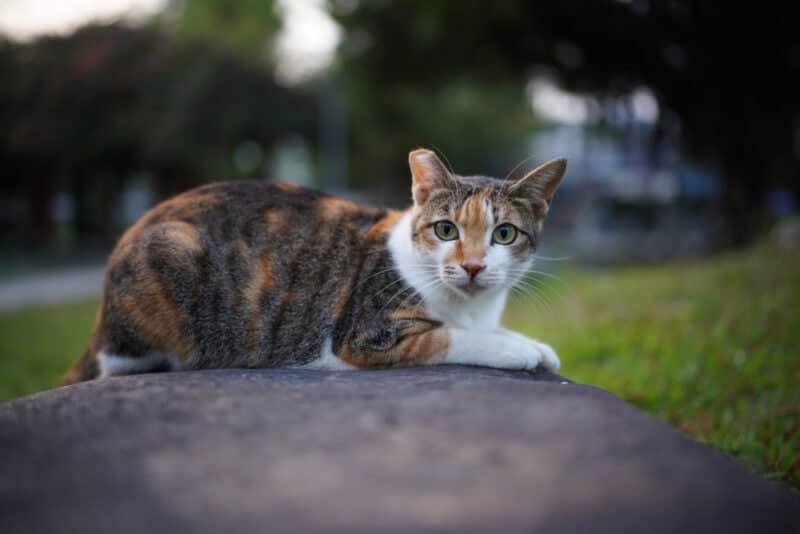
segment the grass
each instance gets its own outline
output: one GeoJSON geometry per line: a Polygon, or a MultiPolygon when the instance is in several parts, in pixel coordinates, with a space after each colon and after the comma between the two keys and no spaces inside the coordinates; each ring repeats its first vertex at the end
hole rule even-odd
{"type": "Polygon", "coordinates": [[[99,302],[96,298],[86,301],[69,303],[43,307],[34,307],[0,313],[0,401],[32,393],[56,386],[66,369],[82,355],[87,345],[99,302]]]}
{"type": "Polygon", "coordinates": [[[599,272],[559,272],[562,281],[533,282],[541,295],[535,299],[520,299],[510,305],[506,319],[507,326],[553,344],[562,358],[562,372],[573,380],[607,389],[637,406],[677,426],[702,441],[714,444],[768,477],[780,479],[800,490],[800,255],[761,248],[697,263],[629,268],[599,272]]]}
{"type": "MultiPolygon", "coordinates": [[[[766,476],[781,479],[800,490],[800,290],[800,255],[761,248],[699,262],[609,270],[559,272],[563,282],[544,277],[533,282],[541,296],[517,299],[511,302],[506,319],[507,326],[552,343],[562,358],[562,373],[576,381],[596,385],[685,430],[700,440],[716,445],[766,476]]],[[[97,300],[0,313],[0,401],[55,386],[62,372],[83,353],[93,323],[97,300]]]]}

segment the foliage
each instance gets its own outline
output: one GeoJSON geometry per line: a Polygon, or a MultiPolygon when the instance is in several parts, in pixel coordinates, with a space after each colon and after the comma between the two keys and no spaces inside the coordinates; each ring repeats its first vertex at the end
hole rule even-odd
{"type": "Polygon", "coordinates": [[[362,186],[373,186],[377,180],[398,192],[393,198],[407,199],[408,179],[407,154],[410,149],[422,146],[440,151],[444,159],[458,164],[456,171],[505,176],[515,162],[523,159],[525,152],[524,140],[533,127],[533,117],[523,91],[519,87],[497,84],[486,86],[467,79],[455,80],[424,91],[416,84],[398,84],[377,89],[357,83],[351,78],[348,94],[352,126],[353,156],[351,163],[353,182],[362,186]],[[375,90],[380,92],[382,98],[369,98],[375,90]]]}
{"type": "Polygon", "coordinates": [[[179,7],[176,25],[179,34],[194,39],[201,39],[221,44],[233,52],[259,60],[268,59],[272,41],[281,26],[281,21],[276,12],[274,0],[184,0],[179,7]]]}
{"type": "MultiPolygon", "coordinates": [[[[567,88],[601,94],[619,94],[641,85],[652,88],[661,105],[662,127],[678,116],[688,152],[701,162],[718,167],[726,180],[725,201],[728,225],[735,239],[744,240],[757,230],[768,187],[791,188],[800,195],[800,165],[795,146],[796,118],[800,113],[800,70],[797,53],[800,39],[794,23],[800,17],[799,4],[789,2],[763,9],[749,2],[714,3],[699,0],[597,1],[566,0],[558,2],[509,1],[505,2],[410,2],[387,0],[380,2],[333,2],[333,13],[346,30],[339,59],[347,76],[354,71],[362,74],[358,81],[373,98],[360,103],[395,129],[413,128],[418,117],[377,114],[385,109],[384,95],[392,95],[391,87],[412,86],[422,104],[440,85],[468,76],[477,87],[486,88],[504,82],[523,87],[534,73],[555,74],[567,88]]],[[[486,117],[500,123],[509,116],[485,106],[486,117]]],[[[455,139],[462,140],[472,133],[452,130],[455,139]]],[[[405,139],[384,138],[389,145],[405,139]]],[[[435,112],[428,120],[437,121],[435,112]]]]}
{"type": "MultiPolygon", "coordinates": [[[[507,325],[553,344],[561,354],[564,374],[574,380],[602,387],[741,459],[755,469],[800,487],[800,360],[800,255],[763,249],[697,263],[596,272],[569,271],[561,274],[566,281],[562,285],[545,276],[547,288],[538,289],[551,304],[536,307],[538,300],[524,298],[511,302],[506,319],[507,325]]],[[[0,313],[0,399],[8,399],[53,386],[66,368],[82,354],[92,327],[97,301],[0,313]]]]}
{"type": "Polygon", "coordinates": [[[33,206],[27,217],[15,217],[16,227],[3,229],[6,234],[21,236],[23,243],[46,237],[50,197],[58,190],[71,192],[77,201],[77,233],[109,236],[115,234],[114,220],[115,196],[129,176],[136,172],[149,172],[161,197],[209,180],[239,176],[231,161],[234,148],[242,142],[256,142],[267,152],[280,138],[303,133],[311,139],[316,130],[313,100],[309,96],[278,86],[269,71],[204,42],[176,39],[155,28],[132,28],[121,25],[84,27],[71,36],[44,38],[29,44],[0,43],[0,76],[7,82],[0,85],[0,159],[5,167],[0,192],[25,198],[33,206]]]}

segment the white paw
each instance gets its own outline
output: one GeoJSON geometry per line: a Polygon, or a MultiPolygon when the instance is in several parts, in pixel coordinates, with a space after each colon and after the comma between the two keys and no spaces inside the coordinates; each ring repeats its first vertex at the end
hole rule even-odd
{"type": "Polygon", "coordinates": [[[512,331],[506,331],[509,343],[505,348],[505,352],[515,360],[519,360],[519,369],[532,370],[541,365],[546,369],[555,373],[560,367],[560,361],[554,349],[548,345],[544,343],[530,339],[523,335],[512,331]]]}
{"type": "Polygon", "coordinates": [[[451,329],[451,346],[443,363],[486,366],[505,369],[528,370],[533,370],[540,366],[552,371],[558,371],[560,364],[559,359],[555,352],[549,345],[533,340],[515,332],[503,330],[492,333],[468,331],[459,329],[451,329]]]}
{"type": "Polygon", "coordinates": [[[557,372],[560,367],[560,360],[554,349],[547,344],[531,340],[537,347],[541,355],[541,365],[548,370],[552,372],[557,372]]]}

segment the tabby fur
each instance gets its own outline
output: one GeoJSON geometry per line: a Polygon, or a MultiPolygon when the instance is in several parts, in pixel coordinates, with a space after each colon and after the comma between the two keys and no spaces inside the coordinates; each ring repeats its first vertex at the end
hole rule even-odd
{"type": "Polygon", "coordinates": [[[524,369],[541,365],[556,370],[560,362],[551,347],[501,328],[500,319],[508,292],[532,263],[544,219],[565,167],[565,160],[553,160],[515,181],[478,176],[459,176],[449,172],[433,152],[422,149],[410,153],[414,206],[404,211],[373,208],[295,185],[265,182],[220,182],[193,189],[154,207],[123,235],[108,260],[101,306],[86,354],[64,377],[70,383],[117,374],[186,369],[298,367],[330,369],[376,368],[441,363],[458,363],[524,369]],[[487,238],[503,222],[513,224],[519,233],[511,245],[500,245],[487,238]],[[459,239],[446,242],[437,237],[434,222],[448,219],[459,229],[459,239]],[[492,253],[502,260],[492,275],[492,253]]]}

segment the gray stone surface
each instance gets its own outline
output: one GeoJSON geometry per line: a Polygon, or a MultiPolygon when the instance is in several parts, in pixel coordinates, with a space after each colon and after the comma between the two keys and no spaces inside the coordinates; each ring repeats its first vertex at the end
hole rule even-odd
{"type": "Polygon", "coordinates": [[[722,453],[697,443],[600,389],[560,383],[558,376],[473,368],[440,367],[383,371],[333,373],[292,370],[225,370],[146,375],[99,380],[42,393],[0,405],[0,531],[6,534],[21,532],[139,533],[340,532],[522,532],[799,532],[798,500],[785,489],[754,476],[722,453]]]}

